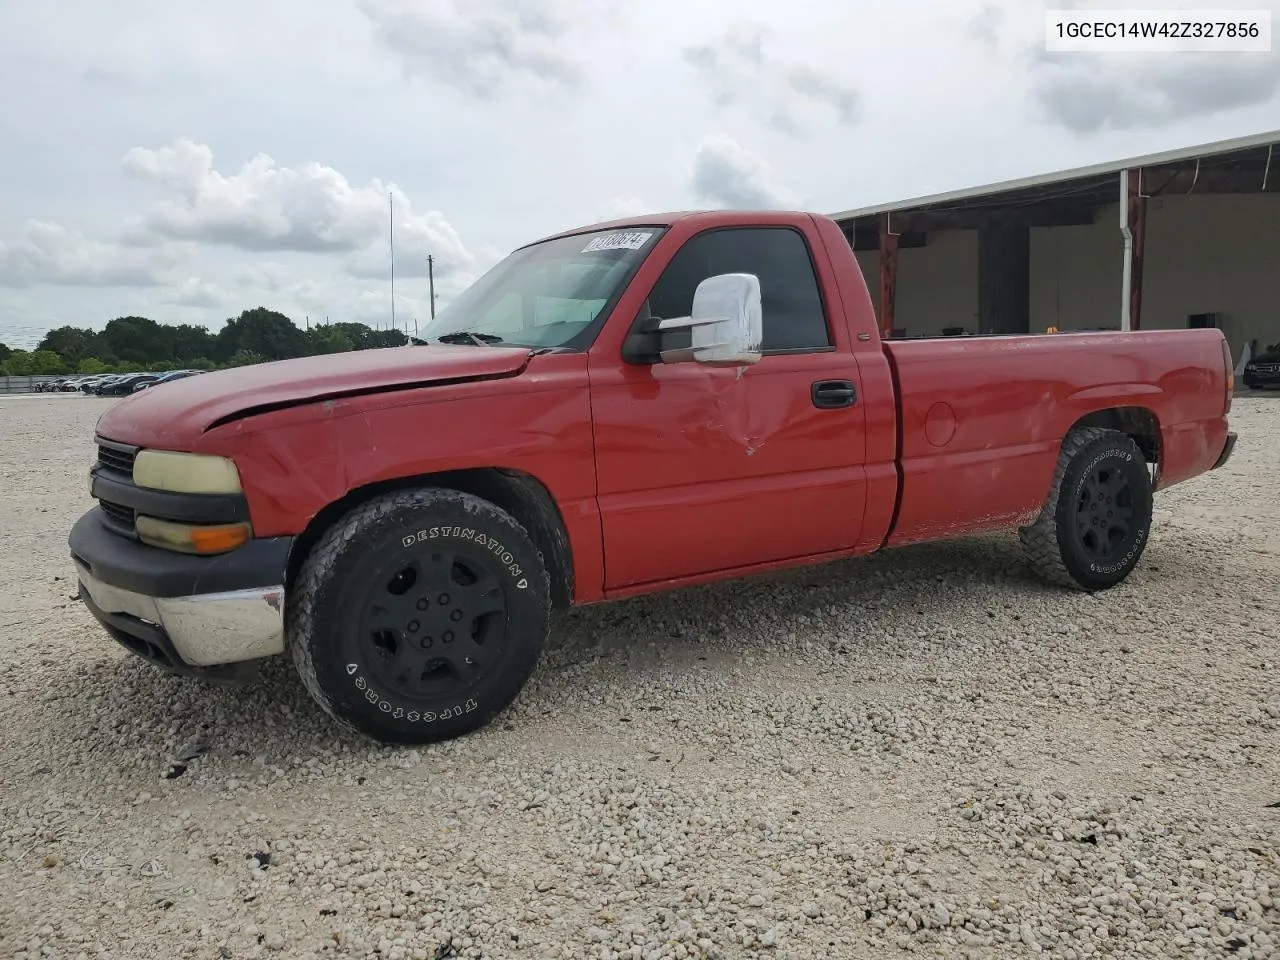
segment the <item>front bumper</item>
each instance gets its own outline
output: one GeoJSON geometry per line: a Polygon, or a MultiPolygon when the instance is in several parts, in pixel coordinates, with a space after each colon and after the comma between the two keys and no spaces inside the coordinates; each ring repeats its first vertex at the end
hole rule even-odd
{"type": "Polygon", "coordinates": [[[79,583],[80,598],[113,638],[135,654],[176,673],[213,679],[235,675],[235,666],[284,652],[283,617],[285,573],[292,537],[257,539],[234,551],[213,557],[198,557],[170,552],[133,541],[108,530],[102,521],[100,508],[93,508],[74,525],[68,540],[79,583]]]}

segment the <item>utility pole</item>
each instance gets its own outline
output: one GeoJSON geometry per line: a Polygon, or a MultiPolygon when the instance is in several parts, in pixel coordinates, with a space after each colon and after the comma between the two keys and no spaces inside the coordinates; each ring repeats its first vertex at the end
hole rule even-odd
{"type": "Polygon", "coordinates": [[[433,321],[435,317],[435,298],[433,268],[433,255],[428,255],[427,259],[429,283],[430,314],[433,321]]]}
{"type": "Polygon", "coordinates": [[[395,328],[395,270],[394,247],[394,221],[393,194],[389,192],[389,217],[390,251],[391,319],[390,327],[395,328]]]}

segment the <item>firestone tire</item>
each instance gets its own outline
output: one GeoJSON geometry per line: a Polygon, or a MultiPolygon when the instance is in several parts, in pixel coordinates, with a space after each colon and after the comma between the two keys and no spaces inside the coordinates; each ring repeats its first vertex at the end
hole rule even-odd
{"type": "Polygon", "coordinates": [[[507,513],[485,500],[452,490],[427,488],[391,492],[355,507],[326,531],[305,559],[286,603],[286,641],[307,691],[339,724],[386,744],[422,744],[455,738],[484,726],[514,701],[537,665],[550,626],[550,584],[542,556],[523,527],[507,513]]]}
{"type": "Polygon", "coordinates": [[[1144,456],[1132,439],[1116,430],[1090,427],[1074,431],[1064,440],[1046,504],[1033,524],[1020,530],[1020,540],[1033,568],[1049,582],[1092,592],[1108,589],[1124,581],[1138,563],[1149,539],[1153,510],[1152,482],[1144,456]]]}

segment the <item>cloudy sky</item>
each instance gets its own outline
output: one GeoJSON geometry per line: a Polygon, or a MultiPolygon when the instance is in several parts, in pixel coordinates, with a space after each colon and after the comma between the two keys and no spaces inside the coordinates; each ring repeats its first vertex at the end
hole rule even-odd
{"type": "MultiPolygon", "coordinates": [[[[157,0],[0,2],[0,320],[0,339],[16,346],[61,323],[98,327],[126,313],[217,327],[243,309],[263,304],[303,319],[389,319],[388,195],[395,199],[397,321],[427,318],[425,256],[434,254],[438,294],[446,299],[515,245],[557,230],[621,214],[705,207],[798,207],[822,213],[1280,128],[1280,54],[1045,54],[1042,0],[548,0],[226,0],[206,5],[157,0]]],[[[1280,0],[1228,3],[1200,0],[1196,7],[1279,9],[1280,0]]]]}

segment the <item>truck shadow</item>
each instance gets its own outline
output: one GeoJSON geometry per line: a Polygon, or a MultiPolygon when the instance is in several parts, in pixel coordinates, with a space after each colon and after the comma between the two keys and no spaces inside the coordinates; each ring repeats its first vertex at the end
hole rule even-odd
{"type": "MultiPolygon", "coordinates": [[[[776,687],[778,667],[793,671],[792,686],[815,682],[837,697],[845,689],[854,700],[890,696],[878,685],[895,682],[902,693],[964,668],[974,642],[998,650],[1047,641],[1043,615],[1031,636],[1020,622],[1024,608],[1050,600],[1064,617],[1087,613],[1097,601],[1084,593],[1046,586],[1028,571],[1014,535],[994,534],[903,548],[870,556],[559,613],[539,668],[514,705],[474,735],[415,751],[381,746],[340,728],[306,694],[287,657],[269,662],[259,680],[240,689],[172,678],[106,645],[101,656],[45,683],[59,695],[29,700],[22,723],[64,727],[65,752],[55,759],[0,750],[16,778],[36,776],[56,759],[56,764],[134,772],[133,790],[153,790],[183,746],[201,740],[208,749],[185,765],[170,791],[224,791],[228,784],[250,785],[324,778],[336,756],[356,760],[370,771],[402,767],[419,756],[536,757],[585,750],[609,756],[637,748],[633,740],[660,730],[642,719],[646,711],[678,711],[693,698],[706,702],[739,685],[761,690],[776,687]]],[[[1136,587],[1148,576],[1194,585],[1197,570],[1175,561],[1191,534],[1171,530],[1133,575],[1136,587]]],[[[106,644],[85,611],[75,614],[83,645],[106,644]]]]}
{"type": "MultiPolygon", "coordinates": [[[[860,559],[808,567],[565,612],[555,618],[552,635],[538,670],[515,705],[465,742],[485,749],[512,726],[529,727],[554,706],[590,702],[600,683],[652,693],[653,673],[747,665],[756,657],[803,652],[804,644],[825,643],[820,622],[854,624],[855,638],[841,638],[842,649],[892,646],[896,634],[958,617],[994,616],[993,605],[1012,607],[1022,595],[1047,589],[1025,574],[1016,541],[1005,535],[920,545],[860,559]]],[[[168,676],[128,655],[106,656],[76,670],[73,693],[61,701],[86,703],[88,710],[55,711],[35,722],[54,722],[66,727],[80,757],[65,757],[63,762],[130,767],[151,756],[149,775],[190,740],[206,740],[213,755],[225,769],[226,775],[255,776],[274,767],[288,771],[312,755],[337,750],[375,755],[388,750],[340,728],[306,695],[287,657],[267,662],[259,679],[246,687],[228,688],[168,676]]],[[[104,641],[87,625],[84,644],[104,641]]]]}

